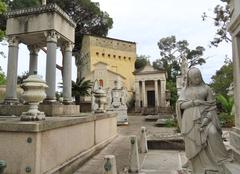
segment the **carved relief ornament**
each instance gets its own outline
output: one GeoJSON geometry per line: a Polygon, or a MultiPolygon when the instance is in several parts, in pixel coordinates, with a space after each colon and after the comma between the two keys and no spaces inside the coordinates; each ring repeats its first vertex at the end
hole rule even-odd
{"type": "Polygon", "coordinates": [[[20,43],[19,39],[15,36],[10,36],[8,39],[9,46],[12,47],[10,46],[14,47],[18,47],[19,43],[20,43]]]}
{"type": "Polygon", "coordinates": [[[57,42],[60,37],[58,33],[54,31],[48,31],[50,32],[46,32],[45,34],[47,38],[47,42],[56,42],[57,44],[57,42]]]}

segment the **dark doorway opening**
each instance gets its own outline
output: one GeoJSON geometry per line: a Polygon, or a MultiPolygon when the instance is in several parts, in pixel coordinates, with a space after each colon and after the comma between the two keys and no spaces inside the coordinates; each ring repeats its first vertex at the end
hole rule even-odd
{"type": "Polygon", "coordinates": [[[147,91],[147,99],[148,107],[155,107],[155,91],[147,91]]]}

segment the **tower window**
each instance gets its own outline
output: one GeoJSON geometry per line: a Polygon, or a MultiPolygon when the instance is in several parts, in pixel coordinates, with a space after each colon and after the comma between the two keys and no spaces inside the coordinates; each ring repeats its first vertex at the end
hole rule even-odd
{"type": "Polygon", "coordinates": [[[99,81],[99,86],[103,87],[103,80],[101,78],[99,81]]]}

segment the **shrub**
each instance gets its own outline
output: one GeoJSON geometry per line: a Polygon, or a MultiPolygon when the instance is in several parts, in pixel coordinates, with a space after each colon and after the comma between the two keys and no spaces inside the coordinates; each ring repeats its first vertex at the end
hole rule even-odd
{"type": "Polygon", "coordinates": [[[230,128],[234,126],[235,125],[234,116],[224,112],[223,112],[219,114],[219,118],[221,126],[224,127],[230,128]]]}

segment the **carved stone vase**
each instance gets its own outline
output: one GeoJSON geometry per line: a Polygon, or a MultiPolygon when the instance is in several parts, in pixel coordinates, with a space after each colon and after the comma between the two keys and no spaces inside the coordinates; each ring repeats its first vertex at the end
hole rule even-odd
{"type": "Polygon", "coordinates": [[[100,88],[96,90],[94,94],[95,99],[95,103],[98,105],[98,108],[93,112],[98,113],[102,113],[106,112],[105,106],[107,102],[106,92],[102,89],[100,88]]]}
{"type": "Polygon", "coordinates": [[[22,99],[29,105],[29,109],[27,112],[23,112],[21,116],[21,121],[36,121],[43,120],[45,119],[45,115],[44,112],[40,112],[38,109],[38,107],[39,103],[43,101],[46,97],[45,89],[48,87],[45,82],[46,81],[43,81],[39,75],[31,75],[26,79],[24,80],[22,85],[21,85],[24,90],[23,94],[22,95],[22,99]]]}

